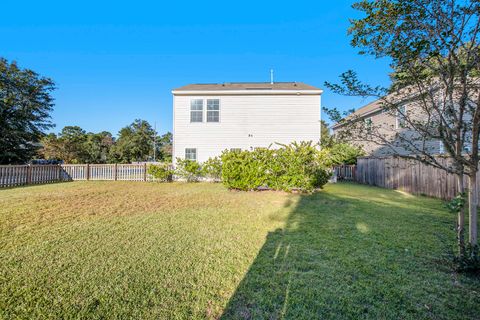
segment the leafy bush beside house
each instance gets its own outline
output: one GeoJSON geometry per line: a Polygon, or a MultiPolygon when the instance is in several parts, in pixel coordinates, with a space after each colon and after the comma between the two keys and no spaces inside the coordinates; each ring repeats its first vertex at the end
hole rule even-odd
{"type": "Polygon", "coordinates": [[[175,175],[179,178],[188,182],[197,182],[202,176],[202,169],[200,164],[196,161],[185,159],[177,158],[176,160],[175,175]]]}
{"type": "Polygon", "coordinates": [[[221,180],[222,172],[222,163],[220,157],[212,157],[214,158],[210,158],[201,165],[201,169],[202,175],[203,176],[208,179],[215,181],[219,181],[221,180]]]}
{"type": "Polygon", "coordinates": [[[315,146],[310,142],[301,142],[288,145],[283,145],[278,149],[258,149],[251,151],[225,151],[222,155],[222,181],[225,186],[231,189],[246,190],[254,190],[265,187],[275,190],[280,190],[290,192],[295,190],[303,192],[311,192],[315,189],[323,187],[328,181],[329,173],[326,167],[322,165],[319,152],[315,146]]]}

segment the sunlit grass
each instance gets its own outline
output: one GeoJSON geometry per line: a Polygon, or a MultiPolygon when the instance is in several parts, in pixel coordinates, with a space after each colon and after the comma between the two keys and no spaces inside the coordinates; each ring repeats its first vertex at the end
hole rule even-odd
{"type": "Polygon", "coordinates": [[[397,315],[401,318],[473,319],[480,312],[479,279],[453,273],[449,265],[454,243],[453,218],[437,200],[412,196],[382,189],[346,184],[330,185],[315,195],[294,195],[278,192],[231,192],[216,184],[165,184],[125,182],[75,182],[69,183],[0,190],[0,318],[135,318],[139,319],[242,318],[305,318],[388,318],[397,315]]]}

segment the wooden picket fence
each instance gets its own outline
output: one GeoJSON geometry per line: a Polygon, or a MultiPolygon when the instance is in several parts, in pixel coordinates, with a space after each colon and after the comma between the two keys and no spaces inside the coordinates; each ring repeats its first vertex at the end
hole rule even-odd
{"type": "MultiPolygon", "coordinates": [[[[447,200],[454,198],[458,192],[458,187],[455,175],[447,173],[443,170],[426,165],[418,161],[393,157],[387,157],[383,158],[358,158],[355,170],[355,181],[359,183],[377,186],[385,188],[401,190],[413,194],[419,194],[447,200]]],[[[440,157],[436,160],[447,166],[451,164],[451,159],[440,157]]],[[[480,174],[477,178],[477,186],[480,186],[480,174]]],[[[464,183],[467,184],[467,178],[464,183]]]]}
{"type": "Polygon", "coordinates": [[[4,165],[0,166],[0,187],[11,187],[24,185],[39,184],[68,181],[83,180],[140,181],[155,181],[155,178],[147,173],[147,164],[73,164],[51,165],[4,165]]]}

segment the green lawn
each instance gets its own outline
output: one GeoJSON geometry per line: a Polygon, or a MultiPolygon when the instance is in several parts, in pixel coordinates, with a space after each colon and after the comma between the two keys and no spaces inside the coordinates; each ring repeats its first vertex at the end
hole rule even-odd
{"type": "Polygon", "coordinates": [[[371,187],[348,184],[327,185],[321,192],[311,195],[295,195],[277,192],[231,192],[216,184],[164,184],[133,182],[72,182],[59,184],[0,190],[0,318],[42,319],[49,318],[188,319],[192,318],[253,319],[478,319],[480,315],[480,277],[454,273],[451,264],[451,255],[454,248],[454,217],[444,209],[440,201],[371,187]]]}

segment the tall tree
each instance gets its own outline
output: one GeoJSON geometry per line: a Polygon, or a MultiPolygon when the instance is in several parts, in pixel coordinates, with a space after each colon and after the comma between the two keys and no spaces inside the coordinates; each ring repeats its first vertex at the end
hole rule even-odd
{"type": "Polygon", "coordinates": [[[86,140],[83,146],[85,153],[86,158],[83,160],[87,163],[105,163],[109,161],[110,148],[114,145],[114,139],[111,133],[106,131],[98,133],[93,133],[89,132],[86,136],[86,140]]]}
{"type": "Polygon", "coordinates": [[[322,148],[331,147],[333,144],[333,137],[330,133],[330,130],[328,125],[326,121],[325,120],[321,120],[321,139],[320,144],[322,148]]]}
{"type": "Polygon", "coordinates": [[[54,89],[54,82],[48,78],[42,77],[33,71],[28,69],[22,69],[17,66],[16,62],[9,63],[6,59],[0,57],[0,164],[24,163],[31,159],[35,154],[39,147],[39,142],[45,131],[54,126],[50,121],[50,113],[53,109],[53,100],[51,93],[54,89]]]}
{"type": "MultiPolygon", "coordinates": [[[[371,55],[377,58],[389,57],[392,69],[392,84],[389,88],[373,87],[359,81],[355,72],[351,71],[341,74],[341,84],[325,83],[329,88],[338,93],[347,95],[377,98],[384,112],[399,118],[400,128],[372,124],[352,115],[341,120],[338,110],[330,110],[329,115],[343,122],[346,129],[342,132],[351,138],[376,143],[381,147],[388,148],[399,156],[414,159],[457,175],[460,192],[464,191],[464,175],[468,176],[469,252],[467,259],[474,258],[477,251],[477,213],[478,191],[476,185],[479,158],[480,106],[479,84],[480,56],[478,37],[480,26],[480,1],[474,0],[362,0],[352,6],[364,14],[363,18],[352,20],[349,32],[352,36],[352,45],[360,49],[360,53],[371,55]],[[431,140],[440,140],[453,163],[449,166],[437,160],[426,147],[431,140]],[[398,153],[398,145],[409,151],[409,155],[398,153]]],[[[462,208],[458,216],[458,235],[460,257],[465,258],[464,233],[464,213],[462,208]]]]}
{"type": "Polygon", "coordinates": [[[119,136],[114,148],[112,150],[112,156],[119,162],[127,163],[137,161],[145,161],[150,160],[153,156],[153,139],[155,132],[151,125],[145,120],[136,119],[133,123],[123,128],[119,132],[119,136]]]}
{"type": "Polygon", "coordinates": [[[171,132],[167,132],[161,136],[157,139],[157,146],[159,151],[157,154],[161,155],[160,156],[159,158],[163,161],[168,162],[172,160],[172,154],[173,136],[171,132]]]}

